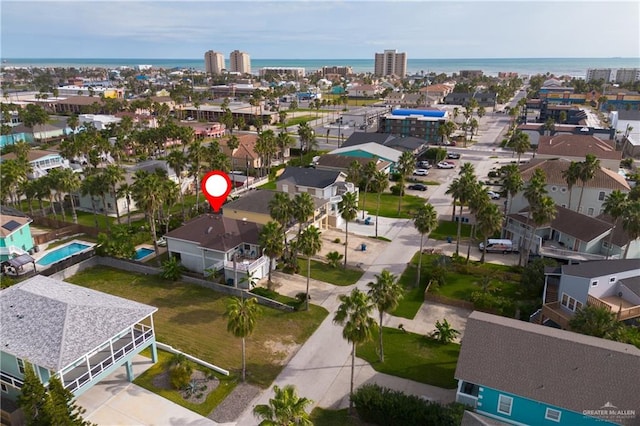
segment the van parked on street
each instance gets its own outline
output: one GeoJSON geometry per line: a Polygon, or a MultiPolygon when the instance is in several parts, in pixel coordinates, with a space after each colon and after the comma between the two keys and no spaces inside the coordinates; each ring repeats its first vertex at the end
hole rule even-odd
{"type": "MultiPolygon", "coordinates": [[[[507,239],[488,239],[487,242],[486,252],[498,252],[507,253],[514,252],[514,246],[512,241],[507,239]]],[[[479,243],[479,248],[481,251],[485,251],[484,242],[479,243]]]]}

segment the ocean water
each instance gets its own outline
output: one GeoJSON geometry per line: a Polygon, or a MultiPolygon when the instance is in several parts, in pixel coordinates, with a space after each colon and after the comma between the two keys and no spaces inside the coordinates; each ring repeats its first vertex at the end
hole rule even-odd
{"type": "MultiPolygon", "coordinates": [[[[566,75],[585,78],[587,68],[640,68],[640,58],[497,58],[475,59],[407,59],[408,74],[433,72],[450,74],[457,73],[461,70],[481,70],[488,75],[496,75],[500,72],[513,72],[529,75],[548,72],[557,75],[566,75]]],[[[134,67],[138,65],[148,65],[168,69],[187,69],[204,70],[204,59],[182,59],[94,58],[2,58],[2,66],[25,67],[92,67],[115,68],[122,66],[134,67]]],[[[261,67],[303,67],[308,73],[326,66],[351,66],[355,72],[373,72],[374,59],[251,59],[252,72],[256,74],[261,67]]]]}

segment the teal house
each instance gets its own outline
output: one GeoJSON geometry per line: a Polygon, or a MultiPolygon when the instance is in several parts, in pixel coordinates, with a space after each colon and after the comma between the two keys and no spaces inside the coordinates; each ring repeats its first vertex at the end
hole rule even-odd
{"type": "Polygon", "coordinates": [[[133,380],[132,358],[146,348],[151,347],[153,363],[157,360],[156,344],[153,321],[153,315],[157,308],[43,276],[38,275],[0,291],[0,378],[2,419],[18,419],[20,415],[15,402],[23,384],[25,369],[32,365],[37,376],[45,385],[53,375],[60,378],[64,386],[77,397],[119,368],[125,367],[129,381],[133,380]]]}
{"type": "Polygon", "coordinates": [[[30,228],[31,219],[21,212],[12,208],[4,206],[0,206],[0,261],[3,262],[17,256],[25,254],[34,247],[34,244],[30,228]]]}
{"type": "Polygon", "coordinates": [[[515,425],[573,425],[640,424],[640,399],[638,395],[640,380],[640,349],[630,345],[475,311],[468,317],[455,374],[458,384],[455,401],[471,406],[477,415],[498,421],[515,425]]]}
{"type": "Polygon", "coordinates": [[[394,168],[403,152],[390,148],[375,142],[368,142],[352,146],[346,146],[332,151],[328,154],[333,154],[340,155],[345,157],[362,158],[369,160],[378,159],[391,163],[391,168],[394,168]]]}

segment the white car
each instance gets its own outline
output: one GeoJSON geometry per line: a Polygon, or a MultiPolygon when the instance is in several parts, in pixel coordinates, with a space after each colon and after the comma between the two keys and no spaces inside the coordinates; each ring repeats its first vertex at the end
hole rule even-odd
{"type": "Polygon", "coordinates": [[[493,200],[499,199],[501,198],[500,194],[491,190],[487,190],[487,193],[491,199],[495,199],[493,200]]]}
{"type": "Polygon", "coordinates": [[[427,176],[429,172],[425,169],[415,169],[413,173],[413,175],[420,176],[427,176]]]}
{"type": "Polygon", "coordinates": [[[442,161],[438,163],[437,166],[440,169],[451,169],[455,168],[455,164],[451,162],[443,161],[442,161]]]}

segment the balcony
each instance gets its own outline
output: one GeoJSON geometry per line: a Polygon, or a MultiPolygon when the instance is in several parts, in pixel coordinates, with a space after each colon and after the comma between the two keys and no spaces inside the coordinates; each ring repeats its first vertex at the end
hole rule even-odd
{"type": "Polygon", "coordinates": [[[23,380],[5,372],[0,372],[0,382],[4,384],[18,389],[22,388],[23,384],[24,384],[23,380]]]}
{"type": "Polygon", "coordinates": [[[234,270],[245,272],[249,272],[253,271],[257,269],[263,265],[268,261],[268,257],[262,255],[259,259],[241,258],[235,262],[231,261],[225,261],[224,265],[225,269],[234,270]]]}
{"type": "Polygon", "coordinates": [[[550,320],[554,322],[564,329],[568,328],[568,324],[570,319],[571,319],[572,315],[562,308],[560,302],[556,301],[557,302],[548,303],[543,305],[542,312],[540,318],[541,323],[545,320],[550,320]]]}
{"type": "Polygon", "coordinates": [[[118,366],[118,362],[142,346],[148,346],[145,344],[154,338],[154,332],[152,327],[139,323],[130,328],[130,332],[123,336],[114,338],[102,345],[91,353],[73,363],[69,368],[60,372],[60,377],[65,387],[71,392],[75,392],[92,381],[98,376],[114,365],[118,366]]]}
{"type": "Polygon", "coordinates": [[[635,305],[619,296],[610,296],[599,298],[589,295],[587,301],[589,305],[600,307],[616,314],[618,320],[622,321],[633,318],[640,317],[640,305],[635,305]]]}

